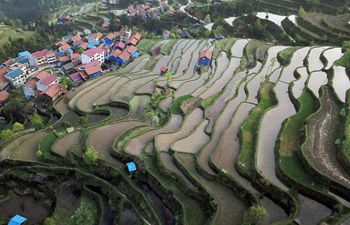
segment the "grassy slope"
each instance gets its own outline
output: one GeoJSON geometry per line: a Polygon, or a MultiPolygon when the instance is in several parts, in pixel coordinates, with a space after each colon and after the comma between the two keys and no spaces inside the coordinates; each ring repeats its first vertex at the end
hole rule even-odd
{"type": "Polygon", "coordinates": [[[244,122],[241,128],[240,136],[241,144],[241,150],[236,164],[241,172],[245,173],[245,175],[251,175],[254,168],[254,162],[255,146],[257,139],[257,133],[260,121],[265,112],[276,104],[276,100],[274,95],[273,88],[274,87],[273,83],[264,82],[261,87],[259,93],[260,99],[259,103],[251,112],[244,122]]]}
{"type": "Polygon", "coordinates": [[[323,186],[310,174],[306,172],[303,166],[297,157],[297,150],[298,152],[303,141],[303,132],[304,120],[312,114],[317,111],[318,105],[315,100],[311,93],[304,91],[300,98],[298,99],[299,107],[297,114],[292,117],[284,124],[280,139],[279,151],[280,155],[280,166],[285,174],[298,182],[308,186],[319,190],[323,190],[323,186]]]}

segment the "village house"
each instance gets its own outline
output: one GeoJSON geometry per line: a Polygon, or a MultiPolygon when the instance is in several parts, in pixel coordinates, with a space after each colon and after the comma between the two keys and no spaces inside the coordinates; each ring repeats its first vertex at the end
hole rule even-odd
{"type": "Polygon", "coordinates": [[[212,55],[213,55],[212,51],[206,50],[205,50],[201,52],[199,58],[198,57],[198,61],[197,65],[200,67],[205,66],[209,66],[212,60],[212,55]]]}
{"type": "Polygon", "coordinates": [[[56,63],[57,60],[55,56],[55,53],[51,52],[53,53],[49,53],[45,56],[46,60],[47,63],[50,64],[56,63]]]}
{"type": "Polygon", "coordinates": [[[118,65],[122,65],[127,63],[130,59],[131,55],[129,52],[125,51],[123,52],[118,56],[116,57],[112,56],[110,57],[110,61],[111,61],[118,65]]]}
{"type": "Polygon", "coordinates": [[[35,58],[37,62],[36,62],[38,66],[41,66],[46,64],[47,62],[47,60],[46,55],[49,54],[49,50],[47,49],[43,49],[43,50],[35,52],[32,54],[35,58]]]}
{"type": "Polygon", "coordinates": [[[120,41],[121,42],[117,42],[113,47],[115,49],[119,49],[117,50],[123,51],[125,49],[126,45],[125,43],[120,41]]]}
{"type": "Polygon", "coordinates": [[[8,99],[9,98],[9,94],[8,92],[3,90],[4,91],[0,91],[0,108],[3,106],[8,99]]]}
{"type": "Polygon", "coordinates": [[[99,61],[92,61],[84,66],[82,75],[84,79],[89,78],[87,79],[91,79],[102,75],[102,71],[101,64],[99,61]]]}
{"type": "Polygon", "coordinates": [[[71,74],[70,73],[69,77],[72,81],[74,84],[75,85],[80,85],[83,81],[83,79],[81,73],[83,72],[76,72],[71,74]]]}
{"type": "Polygon", "coordinates": [[[17,215],[12,218],[10,220],[8,224],[9,225],[20,225],[24,224],[27,220],[26,218],[19,215],[17,215]]]}
{"type": "Polygon", "coordinates": [[[139,57],[140,54],[137,52],[137,48],[134,46],[129,46],[124,50],[127,51],[129,54],[130,52],[130,57],[132,58],[136,58],[139,57]]]}
{"type": "Polygon", "coordinates": [[[13,85],[11,86],[17,87],[21,86],[26,83],[26,75],[20,68],[16,68],[14,69],[10,69],[5,76],[5,78],[13,85]]]}
{"type": "Polygon", "coordinates": [[[136,46],[141,40],[142,36],[140,33],[136,33],[136,34],[130,36],[129,41],[130,42],[127,44],[132,45],[136,46]]]}
{"type": "Polygon", "coordinates": [[[58,99],[63,93],[62,87],[58,84],[56,83],[52,85],[47,88],[42,94],[43,96],[47,97],[52,101],[54,101],[58,99]]]}
{"type": "Polygon", "coordinates": [[[36,83],[37,81],[33,79],[32,79],[28,81],[23,87],[24,98],[28,101],[31,98],[36,96],[36,83]]]}
{"type": "Polygon", "coordinates": [[[160,69],[161,75],[163,75],[168,72],[168,67],[165,66],[161,66],[160,69]]]}
{"type": "Polygon", "coordinates": [[[103,63],[105,60],[105,54],[103,49],[99,48],[92,48],[82,53],[81,58],[82,64],[87,64],[93,61],[100,61],[98,62],[103,63]]]}
{"type": "Polygon", "coordinates": [[[7,74],[8,70],[8,66],[2,66],[4,67],[0,67],[0,90],[2,90],[6,89],[9,85],[9,81],[5,79],[5,75],[7,74]]]}
{"type": "Polygon", "coordinates": [[[47,76],[43,79],[40,80],[36,82],[36,86],[38,91],[43,92],[49,88],[49,86],[53,85],[54,84],[58,84],[59,82],[58,77],[54,75],[49,75],[47,76]]]}

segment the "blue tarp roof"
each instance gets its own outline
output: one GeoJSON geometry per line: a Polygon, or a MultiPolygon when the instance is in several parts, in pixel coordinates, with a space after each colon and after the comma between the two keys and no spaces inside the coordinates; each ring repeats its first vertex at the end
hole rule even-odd
{"type": "Polygon", "coordinates": [[[19,57],[24,57],[30,55],[31,53],[27,51],[25,51],[20,53],[19,52],[19,57]]]}
{"type": "Polygon", "coordinates": [[[60,57],[65,56],[65,53],[63,52],[59,52],[55,53],[55,55],[56,58],[60,57]]]}
{"type": "Polygon", "coordinates": [[[113,41],[107,38],[105,38],[104,41],[105,45],[112,46],[113,45],[113,41]]]}
{"type": "Polygon", "coordinates": [[[136,171],[136,164],[134,162],[131,162],[127,163],[128,170],[129,172],[133,172],[136,171]]]}
{"type": "Polygon", "coordinates": [[[23,73],[21,69],[18,68],[18,69],[11,71],[6,74],[6,77],[12,78],[12,79],[17,77],[18,76],[22,75],[22,73],[23,73]]]}
{"type": "Polygon", "coordinates": [[[8,225],[20,225],[26,221],[27,220],[26,218],[19,215],[14,216],[9,222],[8,225]]]}

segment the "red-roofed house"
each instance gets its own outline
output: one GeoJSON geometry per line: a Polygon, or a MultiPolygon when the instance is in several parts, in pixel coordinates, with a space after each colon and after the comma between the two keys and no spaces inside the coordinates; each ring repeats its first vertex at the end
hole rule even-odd
{"type": "Polygon", "coordinates": [[[110,61],[111,61],[118,65],[122,65],[126,63],[130,60],[131,54],[129,52],[125,51],[123,52],[118,56],[116,57],[112,56],[110,57],[110,61]]]}
{"type": "Polygon", "coordinates": [[[72,62],[80,60],[80,55],[78,53],[74,53],[70,55],[70,58],[72,62]]]}
{"type": "Polygon", "coordinates": [[[71,41],[72,43],[81,41],[82,39],[82,37],[78,35],[74,36],[71,38],[71,41]]]}
{"type": "Polygon", "coordinates": [[[55,56],[55,53],[49,53],[45,56],[46,58],[47,63],[52,64],[50,63],[55,63],[57,60],[55,56]]]}
{"type": "Polygon", "coordinates": [[[9,97],[9,93],[6,91],[0,91],[0,107],[2,107],[9,97]]]}
{"type": "Polygon", "coordinates": [[[70,74],[69,77],[74,83],[76,85],[78,85],[83,82],[83,77],[81,75],[82,72],[75,72],[77,73],[70,74]]]}
{"type": "Polygon", "coordinates": [[[168,67],[164,66],[161,66],[160,69],[160,71],[162,75],[168,72],[168,67]]]}
{"type": "Polygon", "coordinates": [[[39,66],[43,65],[47,63],[46,55],[50,53],[49,52],[47,49],[43,49],[43,50],[35,52],[32,54],[36,59],[37,63],[39,66]]]}
{"type": "Polygon", "coordinates": [[[71,48],[72,47],[68,44],[67,43],[63,44],[60,48],[59,46],[59,51],[61,52],[65,52],[71,48]]]}
{"type": "Polygon", "coordinates": [[[132,45],[136,46],[139,42],[136,38],[135,38],[133,37],[129,39],[129,43],[127,44],[132,45]]]}
{"type": "Polygon", "coordinates": [[[42,80],[48,76],[51,75],[46,71],[42,71],[40,72],[34,76],[34,79],[38,80],[36,81],[42,80]]]}
{"type": "Polygon", "coordinates": [[[116,49],[120,49],[118,50],[123,51],[124,50],[126,45],[124,44],[126,43],[119,41],[121,42],[116,43],[114,47],[116,49]]]}
{"type": "Polygon", "coordinates": [[[208,50],[205,50],[201,52],[199,57],[198,60],[198,66],[207,66],[211,63],[213,52],[208,50]]]}
{"type": "Polygon", "coordinates": [[[5,66],[5,67],[0,68],[0,90],[2,90],[10,83],[5,79],[5,75],[6,75],[8,71],[8,67],[5,66]]]}
{"type": "Polygon", "coordinates": [[[84,71],[88,76],[89,79],[91,79],[102,75],[102,70],[100,62],[96,61],[93,61],[88,64],[86,64],[84,71]]]}
{"type": "Polygon", "coordinates": [[[54,84],[58,84],[59,83],[58,78],[58,77],[54,75],[50,75],[48,76],[43,79],[38,81],[36,84],[38,91],[41,91],[42,92],[48,89],[48,87],[54,84]]]}
{"type": "Polygon", "coordinates": [[[93,61],[100,61],[98,62],[103,63],[105,61],[105,57],[104,50],[100,48],[92,48],[82,53],[81,58],[82,64],[87,64],[93,61]]]}
{"type": "Polygon", "coordinates": [[[62,95],[63,91],[62,92],[62,87],[58,84],[56,83],[52,85],[45,90],[42,94],[43,95],[48,97],[53,101],[57,100],[56,99],[62,95]]]}

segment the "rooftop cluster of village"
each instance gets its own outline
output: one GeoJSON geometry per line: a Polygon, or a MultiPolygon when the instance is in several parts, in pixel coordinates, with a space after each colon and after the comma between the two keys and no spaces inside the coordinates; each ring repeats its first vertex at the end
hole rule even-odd
{"type": "Polygon", "coordinates": [[[118,32],[109,33],[105,36],[101,33],[93,33],[85,36],[80,33],[73,35],[66,35],[58,42],[54,44],[51,50],[45,49],[32,53],[25,51],[19,53],[17,58],[12,58],[1,64],[0,65],[0,107],[11,97],[8,91],[11,88],[23,88],[24,95],[25,99],[29,100],[37,96],[44,96],[53,101],[65,93],[67,88],[63,86],[61,80],[69,78],[74,85],[78,85],[89,79],[101,76],[105,72],[109,71],[108,65],[120,67],[139,56],[136,46],[140,41],[143,36],[139,33],[133,34],[125,29],[123,29],[118,32]]]}

